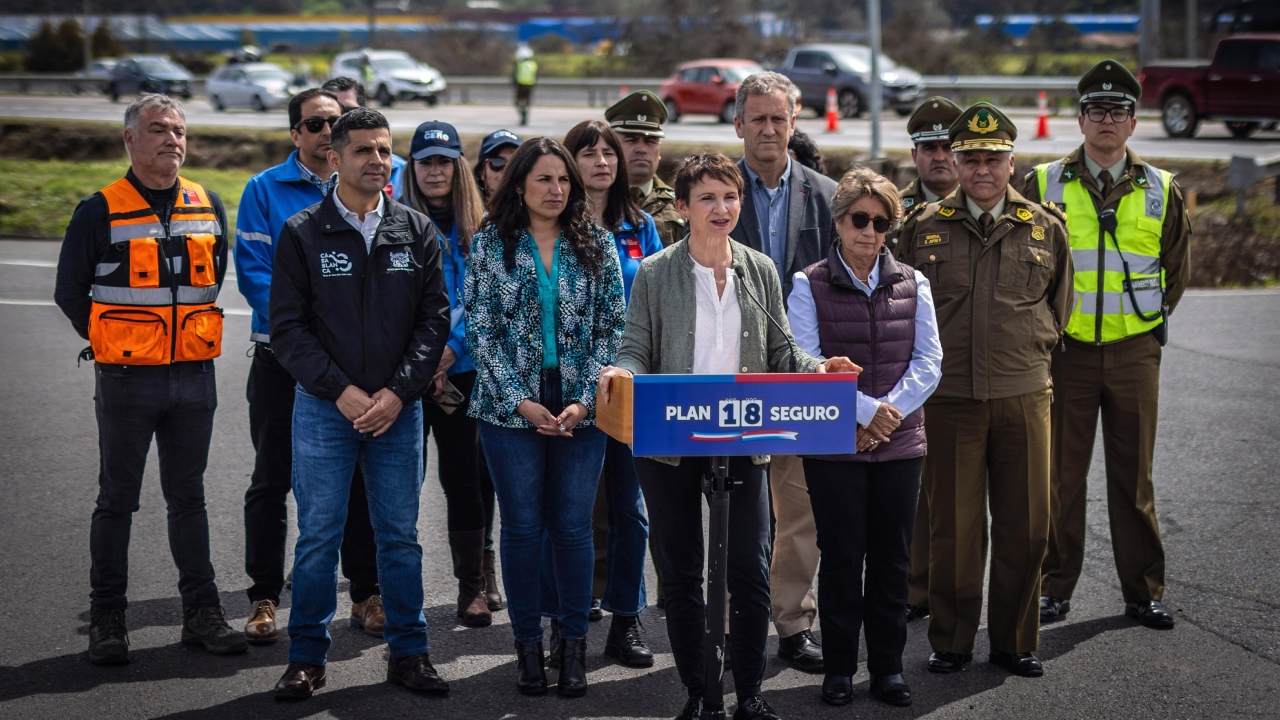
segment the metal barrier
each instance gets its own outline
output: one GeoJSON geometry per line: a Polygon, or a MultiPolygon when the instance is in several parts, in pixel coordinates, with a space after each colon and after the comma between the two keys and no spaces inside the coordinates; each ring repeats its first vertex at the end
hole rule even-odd
{"type": "MultiPolygon", "coordinates": [[[[926,93],[946,95],[965,105],[970,99],[987,98],[994,100],[1012,98],[1034,98],[1042,91],[1055,100],[1075,97],[1077,80],[1073,78],[1050,77],[952,76],[926,76],[923,80],[926,93]]],[[[630,91],[645,89],[655,92],[667,78],[544,78],[539,80],[535,93],[535,103],[576,105],[584,102],[591,107],[611,105],[618,98],[623,87],[630,91]]],[[[0,93],[63,95],[95,94],[103,91],[104,79],[58,74],[0,74],[0,93]]],[[[443,94],[442,101],[466,104],[491,104],[512,102],[512,86],[510,77],[459,77],[446,78],[448,87],[443,94]]],[[[191,83],[193,94],[204,95],[204,77],[196,77],[191,83]]]]}
{"type": "MultiPolygon", "coordinates": [[[[1252,157],[1232,156],[1228,170],[1227,186],[1236,190],[1236,203],[1235,218],[1240,219],[1245,217],[1248,191],[1254,184],[1267,178],[1280,176],[1280,156],[1256,158],[1252,157]]],[[[1275,202],[1280,205],[1280,180],[1276,181],[1275,202]]]]}

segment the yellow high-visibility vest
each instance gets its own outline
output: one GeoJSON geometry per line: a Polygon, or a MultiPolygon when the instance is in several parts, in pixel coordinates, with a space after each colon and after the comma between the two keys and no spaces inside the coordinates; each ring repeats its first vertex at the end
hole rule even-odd
{"type": "Polygon", "coordinates": [[[537,63],[532,59],[525,59],[517,62],[516,69],[516,82],[520,85],[533,85],[536,83],[537,69],[537,63]]]}
{"type": "Polygon", "coordinates": [[[1110,343],[1151,331],[1163,322],[1162,316],[1149,320],[1142,318],[1159,315],[1164,302],[1165,278],[1161,260],[1161,239],[1172,174],[1146,164],[1145,173],[1132,180],[1134,191],[1123,197],[1116,212],[1117,228],[1113,239],[1110,233],[1101,237],[1099,214],[1089,192],[1078,177],[1064,179],[1064,166],[1061,160],[1036,167],[1040,198],[1062,205],[1066,214],[1074,267],[1075,306],[1065,331],[1067,335],[1081,342],[1110,343]],[[1129,270],[1127,279],[1124,265],[1127,260],[1129,270]]]}

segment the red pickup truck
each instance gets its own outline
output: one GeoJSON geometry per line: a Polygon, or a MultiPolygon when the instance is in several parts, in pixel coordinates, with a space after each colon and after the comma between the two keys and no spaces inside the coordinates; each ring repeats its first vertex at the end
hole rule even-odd
{"type": "Polygon", "coordinates": [[[1142,68],[1139,77],[1143,90],[1141,106],[1161,109],[1163,126],[1170,137],[1183,138],[1193,137],[1201,120],[1223,120],[1233,137],[1244,138],[1264,127],[1270,129],[1280,118],[1280,34],[1246,34],[1224,38],[1218,43],[1212,61],[1172,61],[1156,63],[1142,68]]]}

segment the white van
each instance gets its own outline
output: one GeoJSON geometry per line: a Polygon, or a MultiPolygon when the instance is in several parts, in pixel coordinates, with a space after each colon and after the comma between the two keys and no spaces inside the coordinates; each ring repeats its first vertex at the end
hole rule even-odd
{"type": "Polygon", "coordinates": [[[358,80],[364,84],[367,93],[383,106],[391,106],[397,100],[424,100],[428,106],[434,106],[438,101],[438,94],[444,91],[447,85],[441,73],[432,66],[418,61],[405,52],[396,50],[367,50],[337,54],[331,66],[330,77],[346,76],[358,80]]]}

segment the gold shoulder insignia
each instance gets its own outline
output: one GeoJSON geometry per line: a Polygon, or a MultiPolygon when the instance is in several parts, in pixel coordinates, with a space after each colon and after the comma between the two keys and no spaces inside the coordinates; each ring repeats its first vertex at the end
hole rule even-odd
{"type": "Polygon", "coordinates": [[[927,207],[927,203],[920,203],[907,207],[906,212],[903,218],[904,223],[922,211],[927,207]]]}
{"type": "Polygon", "coordinates": [[[941,207],[938,211],[938,215],[945,218],[951,218],[955,213],[955,209],[950,207],[941,207]]]}
{"type": "Polygon", "coordinates": [[[1016,211],[1016,217],[1023,222],[1028,222],[1032,220],[1032,215],[1031,211],[1024,207],[1019,207],[1016,211]]]}
{"type": "Polygon", "coordinates": [[[1055,204],[1053,201],[1045,200],[1040,204],[1054,216],[1059,218],[1066,223],[1067,217],[1065,210],[1061,207],[1055,204]]]}

